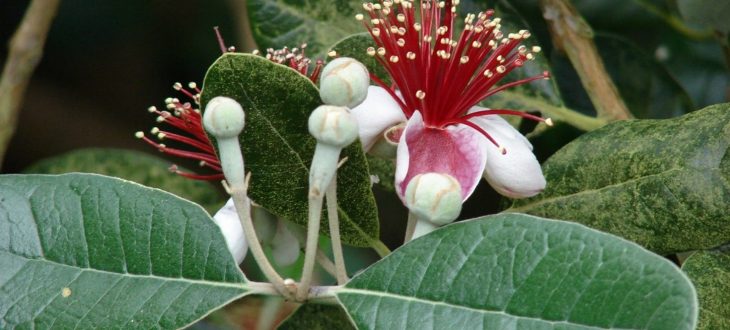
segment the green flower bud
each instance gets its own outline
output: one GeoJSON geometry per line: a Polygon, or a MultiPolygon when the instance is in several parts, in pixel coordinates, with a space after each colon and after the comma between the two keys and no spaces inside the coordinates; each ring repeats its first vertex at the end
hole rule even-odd
{"type": "Polygon", "coordinates": [[[457,218],[460,213],[462,205],[461,187],[459,183],[456,179],[449,175],[437,173],[426,173],[415,176],[408,184],[405,195],[406,205],[413,214],[420,220],[426,220],[436,225],[444,225],[452,222],[457,218]]]}
{"type": "Polygon", "coordinates": [[[245,114],[240,104],[231,98],[220,96],[210,100],[206,106],[203,116],[203,123],[207,131],[219,139],[223,139],[227,138],[236,137],[240,134],[244,127],[245,121],[245,114]]]}
{"type": "Polygon", "coordinates": [[[368,70],[363,64],[354,59],[346,57],[341,57],[332,61],[325,66],[321,74],[320,81],[320,96],[323,102],[328,105],[345,106],[349,108],[353,108],[361,103],[365,100],[370,82],[368,70]]]}
{"type": "Polygon", "coordinates": [[[308,124],[309,132],[320,143],[333,146],[339,148],[344,148],[353,142],[358,136],[358,127],[356,119],[350,114],[348,109],[343,107],[337,106],[322,105],[313,111],[309,118],[308,124]]]}
{"type": "Polygon", "coordinates": [[[238,137],[244,128],[245,120],[245,114],[240,104],[231,98],[225,97],[216,97],[209,101],[203,115],[203,124],[207,131],[217,139],[218,149],[222,169],[229,186],[241,188],[244,184],[244,163],[240,148],[238,137]]]}

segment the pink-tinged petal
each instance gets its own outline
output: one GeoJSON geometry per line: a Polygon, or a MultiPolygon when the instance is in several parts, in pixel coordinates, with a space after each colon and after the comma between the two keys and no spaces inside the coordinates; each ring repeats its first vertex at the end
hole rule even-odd
{"type": "Polygon", "coordinates": [[[406,188],[411,179],[419,174],[434,172],[451,175],[460,183],[462,190],[462,199],[465,200],[471,195],[482,176],[487,158],[486,151],[489,147],[487,139],[477,131],[465,125],[451,125],[444,129],[427,128],[424,124],[420,112],[415,112],[408,121],[398,145],[395,179],[397,193],[403,199],[406,188]]]}
{"type": "Polygon", "coordinates": [[[232,200],[230,198],[227,203],[214,215],[213,219],[220,229],[223,235],[229,250],[238,264],[242,262],[246,255],[248,246],[244,236],[243,230],[232,200]]]}
{"type": "MultiPolygon", "coordinates": [[[[544,190],[546,183],[540,165],[532,151],[532,145],[525,137],[504,119],[496,115],[489,115],[471,119],[478,125],[492,136],[506,150],[506,154],[501,154],[498,148],[493,145],[488,146],[487,151],[488,158],[484,173],[484,177],[494,189],[503,195],[512,198],[524,198],[533,196],[544,190]]],[[[470,112],[485,110],[482,108],[473,107],[470,112]]]]}
{"type": "Polygon", "coordinates": [[[373,145],[382,135],[385,130],[399,123],[406,121],[406,118],[398,104],[384,88],[376,86],[369,86],[367,97],[362,103],[351,110],[358,123],[360,139],[364,150],[368,151],[373,145]]]}

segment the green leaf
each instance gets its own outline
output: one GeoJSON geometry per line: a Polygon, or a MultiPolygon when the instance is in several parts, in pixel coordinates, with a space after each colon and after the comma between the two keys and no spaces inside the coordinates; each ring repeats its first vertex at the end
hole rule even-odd
{"type": "MultiPolygon", "coordinates": [[[[241,104],[246,112],[246,127],[241,137],[241,143],[247,171],[252,173],[249,194],[253,200],[276,215],[306,227],[308,210],[308,173],[316,142],[308,132],[307,125],[309,114],[321,104],[317,88],[310,80],[290,68],[269,61],[261,57],[247,54],[226,54],[217,60],[210,68],[205,78],[202,99],[204,105],[214,96],[225,96],[233,98],[241,104]]],[[[364,247],[378,243],[379,228],[377,209],[371,189],[368,167],[360,143],[356,142],[342,151],[341,158],[348,157],[347,162],[339,169],[337,178],[342,237],[346,244],[364,247]]],[[[321,227],[324,234],[328,234],[329,229],[325,219],[321,227]]]]}
{"type": "Polygon", "coordinates": [[[395,192],[394,183],[395,164],[394,160],[381,158],[376,156],[366,155],[371,174],[377,176],[377,180],[374,184],[386,191],[391,192],[395,192]]]}
{"type": "Polygon", "coordinates": [[[230,301],[243,296],[249,291],[246,280],[233,259],[217,226],[201,207],[160,190],[144,187],[128,181],[92,174],[67,174],[58,176],[42,175],[8,175],[0,177],[0,316],[0,328],[179,328],[189,324],[230,301]]]}
{"type": "Polygon", "coordinates": [[[708,26],[716,30],[726,34],[730,31],[730,20],[727,19],[730,17],[730,2],[723,0],[678,0],[677,5],[680,12],[685,20],[691,23],[703,26],[708,26]]]}
{"type": "Polygon", "coordinates": [[[633,114],[640,118],[670,118],[685,114],[695,109],[690,96],[679,83],[657,59],[645,53],[627,39],[613,35],[598,35],[594,39],[601,54],[604,63],[615,83],[622,97],[633,114]]]}
{"type": "Polygon", "coordinates": [[[248,0],[247,3],[250,22],[253,36],[258,46],[262,49],[270,48],[297,47],[303,43],[307,43],[309,54],[320,54],[326,51],[326,47],[344,37],[353,33],[362,31],[363,27],[355,18],[355,14],[362,11],[362,2],[343,0],[324,1],[254,0],[248,0]]]}
{"type": "Polygon", "coordinates": [[[675,119],[620,121],[584,135],[570,143],[545,162],[543,170],[548,183],[545,191],[534,198],[516,201],[509,211],[524,212],[541,216],[575,221],[634,241],[658,253],[663,254],[714,247],[730,240],[730,221],[727,212],[730,199],[730,104],[715,105],[675,119]]]}
{"type": "Polygon", "coordinates": [[[719,329],[730,329],[730,305],[727,304],[730,299],[730,253],[719,251],[701,251],[695,253],[687,259],[682,268],[687,274],[697,289],[700,305],[700,312],[698,329],[702,330],[719,329]]]}
{"type": "Polygon", "coordinates": [[[144,153],[129,150],[105,148],[91,148],[72,151],[68,153],[42,160],[33,164],[24,170],[25,173],[52,174],[60,174],[72,172],[81,172],[101,174],[126,179],[147,186],[161,189],[197,203],[204,207],[208,212],[213,213],[223,205],[224,200],[220,192],[209,182],[191,180],[172,173],[167,169],[170,163],[160,158],[144,153]]]}
{"type": "Polygon", "coordinates": [[[315,330],[325,330],[336,329],[340,330],[355,329],[345,311],[340,306],[332,305],[326,305],[309,303],[301,305],[289,318],[279,325],[278,330],[296,330],[300,329],[315,330]]]}
{"type": "Polygon", "coordinates": [[[695,292],[690,282],[675,265],[631,242],[572,223],[539,218],[520,214],[498,214],[450,225],[405,245],[354,278],[335,294],[360,329],[386,328],[391,329],[578,329],[617,328],[642,329],[693,329],[698,318],[695,292]]]}

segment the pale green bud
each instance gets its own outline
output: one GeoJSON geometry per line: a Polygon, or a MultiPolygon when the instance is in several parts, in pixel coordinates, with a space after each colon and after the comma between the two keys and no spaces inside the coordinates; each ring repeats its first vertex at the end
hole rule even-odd
{"type": "Polygon", "coordinates": [[[350,114],[348,109],[340,106],[322,105],[313,111],[309,118],[308,124],[309,132],[320,143],[333,146],[339,148],[344,148],[353,142],[358,136],[358,126],[355,117],[350,114]]]}
{"type": "Polygon", "coordinates": [[[449,175],[437,173],[427,173],[417,175],[409,182],[405,193],[406,205],[413,214],[420,220],[426,220],[436,225],[444,225],[452,222],[457,218],[460,213],[462,205],[461,187],[459,183],[456,179],[449,175]]]}
{"type": "Polygon", "coordinates": [[[344,57],[340,57],[328,63],[324,68],[321,74],[320,81],[320,96],[323,102],[328,105],[345,106],[349,108],[353,108],[361,103],[365,100],[370,82],[368,70],[362,63],[352,58],[344,57]]]}
{"type": "Polygon", "coordinates": [[[226,179],[230,187],[236,187],[241,188],[244,184],[244,163],[240,148],[238,137],[244,128],[245,120],[245,114],[240,104],[231,98],[221,96],[211,99],[206,106],[203,116],[203,124],[207,131],[217,138],[218,150],[222,169],[226,179]]]}
{"type": "Polygon", "coordinates": [[[206,106],[203,116],[203,123],[206,130],[217,138],[222,139],[236,137],[240,134],[244,127],[245,121],[245,114],[240,104],[231,98],[220,96],[210,100],[206,106]]]}

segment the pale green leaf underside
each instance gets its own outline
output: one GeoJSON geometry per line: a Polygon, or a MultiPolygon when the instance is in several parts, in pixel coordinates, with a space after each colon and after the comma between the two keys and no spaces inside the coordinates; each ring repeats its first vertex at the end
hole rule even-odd
{"type": "Polygon", "coordinates": [[[583,329],[692,329],[696,323],[697,307],[694,289],[686,277],[670,262],[628,241],[575,224],[518,214],[499,214],[448,226],[406,245],[354,278],[336,295],[360,329],[583,329]]]}
{"type": "Polygon", "coordinates": [[[0,177],[0,303],[0,328],[178,328],[189,324],[229,301],[247,294],[247,283],[228,250],[218,228],[203,209],[194,204],[159,190],[147,188],[128,181],[91,174],[68,174],[59,176],[41,175],[9,175],[0,177]]]}

